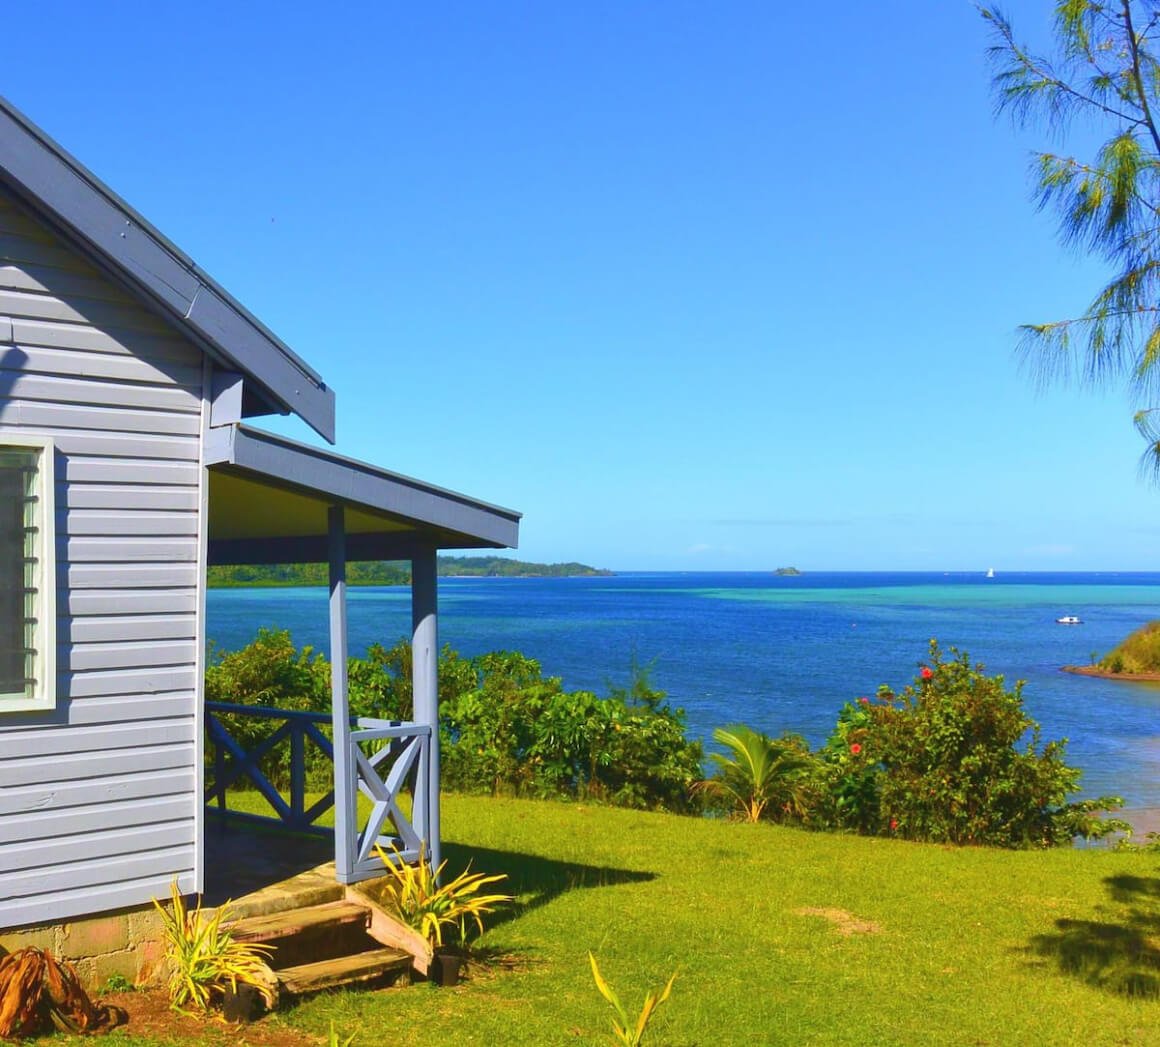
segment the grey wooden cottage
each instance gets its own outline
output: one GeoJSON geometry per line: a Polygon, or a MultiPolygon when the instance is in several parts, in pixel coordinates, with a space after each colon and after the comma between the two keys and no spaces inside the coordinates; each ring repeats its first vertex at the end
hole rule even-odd
{"type": "MultiPolygon", "coordinates": [[[[249,427],[244,418],[293,412],[333,443],[335,399],[322,378],[161,234],[11,106],[0,99],[0,931],[149,903],[176,879],[183,892],[199,892],[205,883],[205,734],[217,722],[203,702],[207,563],[322,562],[330,564],[333,697],[337,877],[347,883],[370,872],[375,841],[389,837],[411,856],[424,843],[438,854],[436,549],[516,546],[519,514],[249,427]],[[415,723],[352,722],[346,708],[345,563],[347,559],[409,559],[413,569],[415,723]],[[396,800],[404,778],[414,782],[414,810],[405,818],[396,800]],[[369,821],[359,825],[354,794],[360,788],[375,801],[369,821]]],[[[300,784],[273,806],[291,824],[309,824],[300,784]]],[[[319,737],[318,724],[287,719],[284,730],[299,745],[319,737]]]]}

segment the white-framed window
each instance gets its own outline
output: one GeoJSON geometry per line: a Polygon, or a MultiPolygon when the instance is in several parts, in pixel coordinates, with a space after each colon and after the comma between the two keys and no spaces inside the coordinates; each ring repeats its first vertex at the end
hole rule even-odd
{"type": "Polygon", "coordinates": [[[0,436],[0,712],[52,709],[56,701],[56,646],[54,449],[50,438],[0,436]]]}

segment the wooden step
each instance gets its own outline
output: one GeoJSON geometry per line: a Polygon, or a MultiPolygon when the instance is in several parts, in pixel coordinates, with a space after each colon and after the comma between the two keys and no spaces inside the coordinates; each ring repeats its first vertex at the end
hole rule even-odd
{"type": "Polygon", "coordinates": [[[413,961],[409,954],[397,949],[379,948],[348,956],[290,967],[276,972],[284,993],[301,995],[347,985],[363,985],[384,979],[393,974],[397,976],[409,970],[413,961]]]}
{"type": "Polygon", "coordinates": [[[275,970],[362,952],[375,947],[377,943],[366,933],[372,916],[367,907],[353,902],[341,901],[250,917],[229,925],[227,929],[236,940],[272,946],[274,951],[267,962],[275,970]]]}
{"type": "Polygon", "coordinates": [[[248,917],[229,924],[227,928],[234,939],[240,941],[268,943],[321,928],[356,924],[366,929],[370,920],[370,912],[366,907],[347,901],[338,901],[263,915],[248,917]]]}

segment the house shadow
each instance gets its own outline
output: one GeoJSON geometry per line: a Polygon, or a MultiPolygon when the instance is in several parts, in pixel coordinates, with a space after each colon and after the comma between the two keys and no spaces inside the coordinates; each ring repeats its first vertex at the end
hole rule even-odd
{"type": "Polygon", "coordinates": [[[1028,951],[1048,961],[1053,961],[1062,973],[1076,978],[1095,988],[1133,997],[1160,997],[1160,898],[1160,878],[1120,875],[1105,879],[1110,905],[1100,907],[1094,919],[1058,919],[1055,933],[1039,935],[1030,940],[1028,951]]]}
{"type": "Polygon", "coordinates": [[[450,873],[455,874],[470,863],[472,871],[493,875],[504,875],[506,879],[484,889],[511,894],[518,899],[518,903],[496,912],[487,922],[491,928],[547,904],[568,891],[650,881],[657,878],[656,873],[559,861],[534,855],[447,843],[443,843],[442,854],[450,873]]]}

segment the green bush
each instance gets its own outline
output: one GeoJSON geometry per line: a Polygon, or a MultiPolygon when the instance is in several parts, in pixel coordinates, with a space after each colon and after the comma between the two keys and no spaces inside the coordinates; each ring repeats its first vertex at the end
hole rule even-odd
{"type": "MultiPolygon", "coordinates": [[[[209,651],[205,676],[205,695],[207,701],[259,706],[298,711],[328,711],[330,707],[330,667],[326,659],[308,646],[298,651],[288,630],[262,628],[252,643],[237,651],[229,652],[214,648],[209,651]]],[[[252,750],[283,725],[278,719],[223,713],[217,715],[228,732],[247,752],[252,750]]],[[[287,743],[273,748],[259,763],[260,769],[276,788],[287,789],[290,783],[290,752],[287,743]]],[[[325,788],[332,777],[329,760],[313,745],[307,748],[307,784],[315,788],[325,788]]],[[[213,760],[207,746],[207,772],[213,777],[213,760]]],[[[329,725],[323,731],[330,737],[329,725]]]]}
{"type": "Polygon", "coordinates": [[[559,678],[543,676],[538,662],[515,652],[496,652],[471,660],[478,673],[478,685],[441,705],[443,780],[450,788],[517,795],[568,797],[597,800],[621,806],[689,811],[698,805],[689,789],[700,777],[701,746],[686,739],[684,713],[663,703],[664,693],[635,687],[603,699],[587,691],[564,692],[559,678]]]}
{"type": "Polygon", "coordinates": [[[821,752],[827,781],[828,821],[838,827],[917,840],[1013,847],[1051,846],[1069,843],[1075,836],[1098,837],[1127,827],[1121,821],[1100,819],[1097,814],[1123,805],[1117,797],[1068,803],[1067,797],[1078,790],[1081,771],[1064,763],[1066,741],[1040,742],[1040,728],[1023,710],[1021,681],[1008,691],[1002,676],[989,677],[953,647],[945,661],[935,640],[930,643],[930,662],[900,694],[881,687],[876,700],[860,699],[843,707],[834,731],[821,752]]]}
{"type": "MultiPolygon", "coordinates": [[[[700,776],[701,746],[686,739],[684,713],[665,704],[663,693],[650,687],[646,673],[635,668],[631,686],[603,699],[587,691],[564,692],[560,678],[544,677],[539,663],[516,652],[493,652],[468,660],[445,646],[439,660],[441,779],[446,788],[517,795],[582,798],[631,807],[689,811],[700,803],[689,791],[700,776]]],[[[253,643],[237,652],[211,652],[205,680],[207,700],[330,712],[330,665],[308,647],[298,652],[286,630],[261,630],[253,643]]],[[[348,659],[348,689],[351,715],[404,721],[413,719],[411,644],[402,641],[389,648],[374,644],[363,659],[348,659]]],[[[280,721],[222,713],[223,724],[246,749],[252,749],[280,726],[280,721]]],[[[289,747],[283,743],[264,758],[261,769],[279,789],[289,785],[289,747]]],[[[308,785],[325,788],[333,775],[329,759],[314,746],[306,747],[308,785]]]]}

